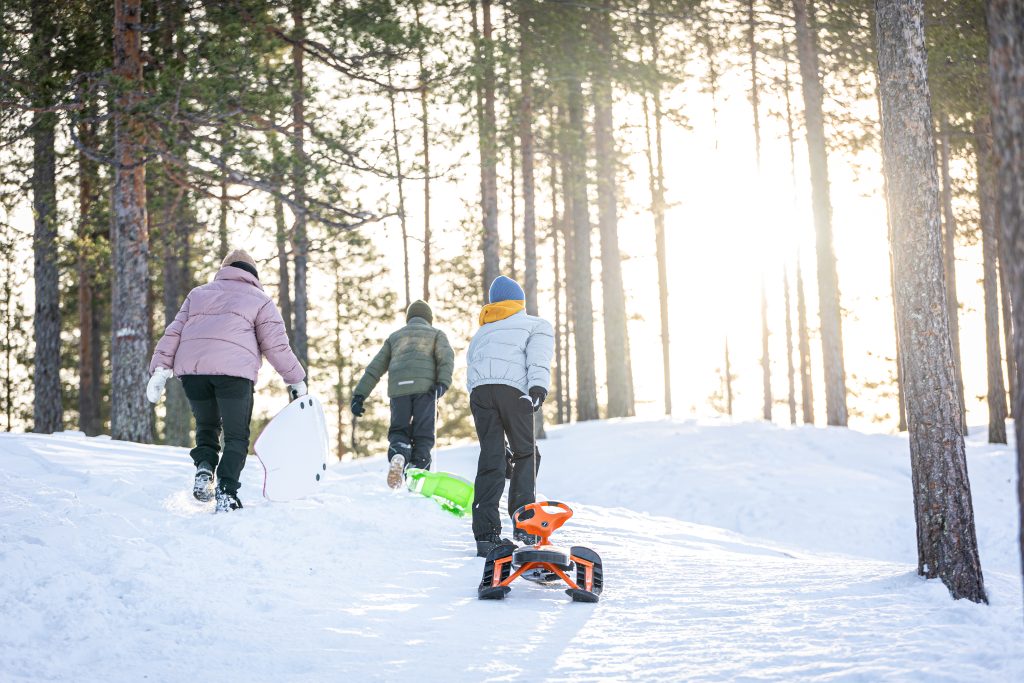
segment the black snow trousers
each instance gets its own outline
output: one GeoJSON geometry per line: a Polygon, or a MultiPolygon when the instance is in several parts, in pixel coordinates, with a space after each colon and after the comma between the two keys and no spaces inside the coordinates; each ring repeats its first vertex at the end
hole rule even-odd
{"type": "Polygon", "coordinates": [[[389,442],[388,461],[396,454],[401,454],[405,457],[407,466],[423,469],[429,469],[432,458],[431,453],[435,440],[436,397],[432,391],[424,393],[394,397],[390,401],[391,419],[388,437],[389,442]]]}
{"type": "Polygon", "coordinates": [[[533,409],[531,400],[515,387],[494,384],[478,386],[471,392],[470,405],[480,445],[480,449],[473,507],[473,532],[477,540],[491,534],[500,534],[502,526],[499,505],[509,463],[506,453],[506,439],[511,453],[511,466],[508,511],[510,516],[521,506],[534,502],[535,494],[535,473],[539,466],[540,454],[535,450],[533,409]]]}
{"type": "Polygon", "coordinates": [[[249,445],[254,389],[253,382],[245,378],[216,375],[186,375],[181,378],[185,393],[196,421],[196,446],[190,453],[196,465],[206,461],[216,471],[219,486],[234,494],[240,486],[239,478],[245,464],[249,445]],[[224,447],[220,456],[222,430],[224,447]]]}

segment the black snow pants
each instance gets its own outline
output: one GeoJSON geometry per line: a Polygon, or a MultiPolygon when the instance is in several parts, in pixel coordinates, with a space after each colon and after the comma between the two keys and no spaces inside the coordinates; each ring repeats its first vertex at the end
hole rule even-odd
{"type": "Polygon", "coordinates": [[[481,385],[472,390],[470,401],[471,409],[480,445],[480,449],[473,507],[473,533],[479,539],[490,534],[500,534],[502,528],[499,505],[509,463],[506,456],[506,438],[511,454],[511,466],[508,511],[510,516],[521,506],[535,501],[535,471],[539,467],[540,455],[537,451],[535,461],[534,418],[532,403],[519,389],[504,385],[481,385]]]}
{"type": "Polygon", "coordinates": [[[388,461],[396,454],[401,454],[405,457],[407,466],[423,469],[429,469],[432,460],[431,453],[435,440],[436,396],[431,392],[395,397],[390,401],[391,419],[388,437],[389,442],[388,461]]]}
{"type": "Polygon", "coordinates": [[[253,382],[244,378],[215,375],[188,375],[181,378],[185,393],[196,421],[196,446],[190,453],[196,465],[206,461],[216,471],[219,485],[230,492],[237,492],[240,485],[239,478],[245,464],[249,444],[254,388],[253,382]],[[224,438],[223,456],[220,456],[222,429],[224,438]]]}

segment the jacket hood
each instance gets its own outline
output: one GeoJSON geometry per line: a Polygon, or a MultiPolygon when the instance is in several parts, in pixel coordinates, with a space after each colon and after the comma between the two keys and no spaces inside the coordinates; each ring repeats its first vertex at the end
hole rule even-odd
{"type": "Polygon", "coordinates": [[[258,278],[247,271],[233,266],[224,266],[215,274],[214,281],[220,281],[224,280],[245,282],[254,286],[262,291],[263,287],[258,278]]]}

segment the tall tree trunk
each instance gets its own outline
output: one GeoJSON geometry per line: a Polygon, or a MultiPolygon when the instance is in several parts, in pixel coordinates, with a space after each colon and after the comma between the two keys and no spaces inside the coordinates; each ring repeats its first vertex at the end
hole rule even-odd
{"type": "MultiPolygon", "coordinates": [[[[658,275],[663,371],[664,409],[666,415],[672,415],[671,369],[668,292],[668,273],[665,228],[665,195],[663,158],[661,88],[660,81],[656,81],[650,90],[654,109],[654,142],[652,143],[649,105],[646,95],[642,99],[645,131],[645,154],[647,163],[652,214],[654,218],[655,234],[655,245],[658,275]]],[[[658,27],[653,12],[649,19],[649,40],[652,51],[651,68],[658,70],[660,52],[658,27]]]]}
{"type": "MultiPolygon", "coordinates": [[[[77,257],[79,338],[78,355],[80,360],[78,405],[79,413],[79,429],[90,437],[102,432],[101,401],[102,365],[100,299],[97,284],[99,241],[109,236],[109,223],[104,230],[95,220],[94,207],[98,197],[99,172],[98,165],[83,152],[78,153],[78,198],[79,224],[78,228],[79,246],[77,257]]],[[[78,136],[83,145],[93,148],[97,145],[95,122],[84,121],[79,124],[78,136]]]]}
{"type": "MultiPolygon", "coordinates": [[[[518,280],[517,265],[517,223],[516,206],[517,192],[516,159],[516,150],[513,138],[509,145],[509,163],[510,175],[509,190],[510,224],[509,263],[508,269],[510,277],[514,280],[518,280]]],[[[509,121],[510,128],[514,125],[514,121],[509,121]]]]}
{"type": "Polygon", "coordinates": [[[1013,351],[1013,333],[1012,308],[1009,291],[1009,282],[1007,278],[1008,269],[1004,260],[1004,253],[999,242],[999,225],[997,224],[996,236],[997,240],[997,255],[999,263],[999,283],[1005,354],[1005,359],[1007,368],[1008,390],[1010,401],[1008,417],[1014,417],[1012,410],[1012,398],[1016,393],[1016,366],[1013,351]]]}
{"type": "Polygon", "coordinates": [[[798,350],[800,361],[801,393],[802,420],[804,424],[814,424],[813,388],[812,378],[810,346],[804,283],[802,275],[802,266],[798,261],[796,282],[797,296],[798,340],[798,350]]]}
{"type": "Polygon", "coordinates": [[[520,159],[522,168],[523,197],[524,285],[527,312],[531,315],[538,315],[537,293],[536,214],[535,183],[534,170],[533,95],[532,77],[533,63],[529,3],[520,0],[518,4],[519,16],[521,87],[519,106],[520,159]]]}
{"type": "Polygon", "coordinates": [[[611,61],[614,48],[609,15],[611,8],[611,0],[604,0],[603,9],[595,13],[594,20],[598,55],[593,77],[594,131],[597,177],[598,217],[600,237],[604,334],[607,378],[607,414],[608,418],[631,416],[635,414],[632,392],[630,349],[618,233],[616,157],[613,116],[613,96],[611,80],[611,61]]]}
{"type": "Polygon", "coordinates": [[[747,46],[750,62],[750,76],[751,80],[750,101],[753,113],[753,128],[755,144],[755,155],[757,172],[761,171],[761,134],[759,110],[760,89],[757,60],[758,56],[756,36],[757,21],[755,11],[755,0],[747,0],[747,46]]]}
{"type": "Polygon", "coordinates": [[[148,303],[149,274],[148,269],[149,241],[146,202],[144,153],[145,129],[132,110],[143,95],[142,27],[141,0],[114,0],[114,73],[124,86],[115,101],[114,130],[114,155],[116,162],[111,204],[112,218],[112,340],[111,344],[112,384],[111,426],[113,439],[149,443],[153,434],[152,412],[143,391],[148,379],[150,313],[148,303]]]}
{"type": "Polygon", "coordinates": [[[572,359],[573,343],[573,323],[575,314],[574,257],[574,249],[572,223],[574,211],[573,191],[569,182],[571,175],[571,158],[567,117],[562,110],[557,118],[559,122],[559,152],[562,183],[562,242],[564,246],[563,261],[563,279],[565,306],[564,341],[563,346],[564,360],[563,364],[564,374],[563,384],[565,391],[565,423],[571,422],[573,407],[572,359]]]}
{"type": "Polygon", "coordinates": [[[1005,387],[1002,372],[1003,366],[1000,345],[997,261],[998,205],[994,176],[995,168],[991,138],[991,120],[987,117],[980,117],[975,124],[974,136],[977,164],[978,194],[982,240],[983,260],[983,281],[987,371],[987,403],[989,415],[988,442],[1006,444],[1007,440],[1005,424],[1007,411],[1005,387]]]}
{"type": "MultiPolygon", "coordinates": [[[[892,254],[890,250],[889,261],[890,285],[893,301],[893,317],[895,344],[895,355],[898,413],[898,432],[907,431],[906,399],[901,350],[901,344],[899,335],[896,299],[896,288],[892,254]]],[[[891,215],[887,208],[887,220],[890,243],[892,234],[891,215]]],[[[887,184],[886,180],[885,194],[888,198],[887,184]]],[[[963,404],[962,395],[959,402],[963,404]]]]}
{"type": "MultiPolygon", "coordinates": [[[[289,241],[289,235],[285,217],[283,201],[276,195],[273,200],[273,210],[275,225],[275,235],[277,251],[279,282],[278,291],[278,306],[284,322],[287,335],[290,343],[294,344],[293,319],[289,259],[287,246],[289,241]]],[[[275,186],[281,191],[281,180],[280,175],[275,182],[275,186]]]]}
{"type": "Polygon", "coordinates": [[[923,0],[876,0],[877,50],[882,100],[882,138],[892,220],[892,239],[899,333],[905,378],[920,575],[941,578],[954,597],[985,603],[986,599],[977,545],[959,402],[957,401],[948,316],[942,274],[941,222],[923,24],[923,0]]]}
{"type": "Polygon", "coordinates": [[[796,37],[802,82],[814,221],[815,225],[819,311],[824,369],[827,423],[834,426],[846,426],[848,419],[847,409],[840,297],[832,235],[832,212],[822,105],[822,86],[820,82],[817,38],[811,27],[808,12],[809,0],[793,0],[796,29],[796,37]]]}
{"type": "Polygon", "coordinates": [[[762,415],[764,420],[771,421],[773,402],[771,382],[771,374],[769,348],[769,333],[767,299],[765,284],[762,280],[761,289],[761,312],[762,334],[762,355],[761,360],[762,370],[763,400],[762,415]]]}
{"type": "Polygon", "coordinates": [[[795,382],[795,369],[793,361],[793,329],[792,325],[790,285],[788,275],[788,268],[784,268],[783,273],[786,337],[788,394],[787,399],[789,410],[790,424],[794,426],[797,422],[796,411],[795,382]]]}
{"type": "Polygon", "coordinates": [[[404,194],[404,177],[401,156],[401,147],[399,139],[396,109],[395,95],[392,84],[392,73],[389,65],[387,72],[388,86],[388,98],[390,109],[390,116],[392,128],[392,140],[398,196],[398,209],[402,239],[405,306],[407,309],[411,302],[410,267],[407,222],[404,194]]]}
{"type": "Polygon", "coordinates": [[[558,211],[558,196],[559,192],[557,156],[555,143],[556,127],[556,116],[552,113],[549,117],[551,124],[551,132],[548,145],[549,179],[551,202],[551,236],[553,252],[553,292],[554,302],[555,364],[553,382],[556,403],[557,423],[562,424],[566,422],[564,407],[564,387],[562,381],[563,366],[562,347],[562,267],[559,240],[562,229],[558,211]]]}
{"type": "Polygon", "coordinates": [[[477,61],[482,71],[478,85],[479,107],[478,127],[481,174],[481,203],[483,222],[483,294],[486,302],[489,285],[500,274],[500,244],[497,219],[497,154],[495,100],[495,73],[490,0],[481,0],[482,32],[477,39],[477,61]]]}
{"type": "MultiPolygon", "coordinates": [[[[1014,416],[1024,415],[1024,395],[1021,372],[1024,368],[1024,305],[1019,304],[1024,301],[1024,5],[1018,0],[987,0],[986,12],[989,35],[989,62],[991,78],[993,145],[998,162],[998,208],[1001,255],[1006,266],[1013,322],[1013,340],[1012,353],[1015,364],[1015,374],[1012,412],[1014,416]]],[[[1019,512],[1019,541],[1022,565],[1024,569],[1024,421],[1018,417],[1015,421],[1019,512]]]]}
{"type": "Polygon", "coordinates": [[[308,304],[307,283],[308,251],[307,216],[307,167],[308,161],[305,151],[305,110],[304,55],[302,43],[306,37],[305,12],[305,0],[291,0],[290,9],[293,22],[293,43],[291,52],[293,77],[291,97],[292,117],[292,178],[294,199],[300,210],[296,212],[292,235],[292,248],[294,264],[293,328],[294,340],[294,350],[302,366],[308,371],[309,367],[307,317],[308,304]]]}
{"type": "Polygon", "coordinates": [[[959,389],[959,400],[964,420],[964,433],[967,434],[966,409],[963,385],[959,328],[959,306],[956,283],[955,250],[957,227],[952,201],[953,193],[949,165],[951,154],[949,124],[946,116],[942,115],[940,123],[940,157],[942,204],[944,219],[943,244],[943,268],[946,297],[950,327],[956,383],[959,389]]]}
{"type": "MultiPolygon", "coordinates": [[[[60,375],[61,319],[59,293],[58,248],[55,141],[57,117],[53,112],[37,111],[33,114],[31,128],[33,170],[31,183],[34,220],[33,236],[35,304],[34,315],[33,432],[50,433],[63,429],[63,411],[60,375]]],[[[51,47],[58,38],[53,6],[49,3],[32,3],[30,49],[37,79],[35,106],[41,108],[52,105],[50,98],[51,47]]]]}
{"type": "MultiPolygon", "coordinates": [[[[423,217],[424,225],[424,241],[423,286],[422,297],[424,301],[430,301],[430,279],[432,266],[431,195],[430,183],[431,177],[429,109],[429,97],[428,78],[425,59],[425,49],[421,38],[417,51],[419,72],[419,88],[421,111],[422,148],[424,183],[423,193],[424,197],[423,217]]],[[[421,3],[417,2],[415,12],[417,29],[422,30],[421,11],[421,3]]]]}
{"type": "Polygon", "coordinates": [[[575,339],[576,379],[576,414],[579,421],[599,419],[597,398],[592,293],[592,262],[591,253],[592,229],[589,210],[586,170],[586,136],[583,107],[582,87],[578,78],[570,77],[567,83],[567,96],[569,123],[567,146],[569,157],[569,174],[563,181],[569,186],[572,200],[573,257],[572,261],[573,315],[573,331],[575,339]]]}
{"type": "MultiPolygon", "coordinates": [[[[223,260],[231,250],[228,228],[229,208],[228,175],[222,172],[219,187],[219,215],[218,226],[219,252],[218,261],[223,260]]],[[[223,127],[220,134],[220,162],[225,168],[230,161],[229,140],[228,129],[223,127]]]]}
{"type": "MultiPolygon", "coordinates": [[[[174,197],[168,196],[172,188],[164,186],[160,189],[164,195],[162,222],[160,233],[163,241],[163,304],[165,327],[173,321],[186,295],[191,289],[190,247],[192,233],[188,208],[189,198],[184,190],[177,190],[174,197]]],[[[171,380],[166,387],[164,440],[168,445],[184,447],[191,445],[191,411],[180,380],[171,380]]]]}

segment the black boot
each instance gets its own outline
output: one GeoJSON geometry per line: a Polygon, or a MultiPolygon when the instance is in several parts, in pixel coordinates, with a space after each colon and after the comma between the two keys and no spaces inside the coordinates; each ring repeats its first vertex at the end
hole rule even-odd
{"type": "Polygon", "coordinates": [[[491,550],[501,545],[512,545],[512,542],[507,539],[503,539],[499,534],[491,534],[476,538],[477,554],[478,557],[486,557],[491,550]]]}
{"type": "Polygon", "coordinates": [[[237,496],[237,492],[228,490],[224,487],[219,485],[216,490],[216,508],[215,512],[219,513],[223,512],[227,512],[240,509],[243,507],[241,502],[237,496]]]}
{"type": "Polygon", "coordinates": [[[195,499],[202,502],[207,502],[214,498],[214,493],[213,468],[206,462],[202,462],[197,465],[195,474],[193,494],[195,499]]]}

